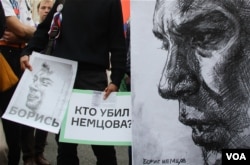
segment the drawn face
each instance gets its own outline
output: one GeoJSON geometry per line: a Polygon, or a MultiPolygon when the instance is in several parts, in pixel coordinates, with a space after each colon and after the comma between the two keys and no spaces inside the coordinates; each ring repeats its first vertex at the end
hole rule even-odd
{"type": "Polygon", "coordinates": [[[39,72],[35,74],[33,78],[33,82],[29,87],[29,92],[27,97],[26,106],[32,110],[37,110],[42,102],[43,98],[45,95],[45,91],[53,85],[53,82],[51,78],[51,74],[47,68],[42,68],[39,72]]]}
{"type": "Polygon", "coordinates": [[[162,41],[162,47],[166,52],[166,61],[159,84],[159,93],[163,98],[170,99],[175,99],[179,101],[179,121],[192,128],[192,137],[195,144],[204,147],[208,150],[218,151],[222,148],[244,148],[249,147],[250,122],[248,108],[249,110],[249,71],[247,71],[249,63],[249,49],[247,46],[248,37],[243,33],[244,25],[244,14],[239,14],[237,9],[226,1],[198,0],[191,1],[165,0],[157,0],[155,8],[153,23],[153,34],[162,41]]]}

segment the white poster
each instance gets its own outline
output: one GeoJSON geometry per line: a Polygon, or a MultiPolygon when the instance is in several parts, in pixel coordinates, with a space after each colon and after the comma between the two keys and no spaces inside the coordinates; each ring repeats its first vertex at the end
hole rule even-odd
{"type": "Polygon", "coordinates": [[[250,9],[249,0],[237,1],[218,0],[220,1],[204,0],[132,0],[131,5],[131,56],[133,125],[132,129],[133,141],[132,148],[134,165],[151,164],[157,165],[162,164],[211,165],[222,165],[222,149],[229,148],[243,148],[250,149],[250,98],[249,94],[250,84],[249,63],[250,65],[249,46],[249,13],[250,9]]]}
{"type": "Polygon", "coordinates": [[[202,165],[202,160],[199,147],[195,146],[192,141],[190,128],[183,125],[178,121],[178,102],[174,100],[166,100],[160,97],[158,93],[158,85],[166,58],[165,52],[161,48],[161,42],[156,38],[152,32],[153,26],[153,22],[152,24],[155,1],[151,0],[149,1],[131,1],[131,5],[132,9],[131,14],[131,60],[132,85],[133,113],[132,115],[134,120],[132,131],[133,136],[132,151],[134,165],[151,164],[157,165],[166,164],[174,164],[173,160],[186,162],[182,164],[195,165],[202,165]]]}
{"type": "Polygon", "coordinates": [[[60,141],[65,142],[81,144],[110,145],[122,145],[126,146],[131,145],[132,133],[131,127],[132,123],[131,118],[131,101],[130,92],[112,92],[106,100],[103,99],[104,92],[101,91],[83,90],[74,89],[69,104],[67,112],[65,116],[64,122],[60,131],[60,141]]]}
{"type": "Polygon", "coordinates": [[[71,95],[75,79],[77,68],[77,62],[60,58],[55,57],[33,52],[30,58],[30,62],[33,68],[32,72],[26,69],[7,108],[3,116],[3,118],[19,123],[54,133],[58,133],[71,95]]]}

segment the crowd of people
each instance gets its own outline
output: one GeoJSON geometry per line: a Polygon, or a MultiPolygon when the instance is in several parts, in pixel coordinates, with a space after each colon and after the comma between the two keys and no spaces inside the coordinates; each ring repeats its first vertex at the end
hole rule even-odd
{"type": "MultiPolygon", "coordinates": [[[[60,34],[54,47],[53,56],[78,61],[78,68],[74,88],[104,91],[104,100],[108,97],[111,92],[118,91],[121,81],[124,76],[126,64],[126,48],[123,24],[122,6],[120,0],[101,0],[96,3],[91,0],[71,0],[64,3],[61,11],[63,19],[61,23],[60,34]],[[111,70],[110,81],[108,84],[108,78],[106,72],[107,69],[111,70]]],[[[1,24],[2,34],[0,41],[0,48],[1,52],[10,65],[16,75],[20,79],[25,69],[33,70],[29,62],[29,57],[33,51],[41,52],[46,48],[49,38],[49,33],[54,14],[58,9],[58,5],[64,2],[59,0],[41,0],[37,6],[37,10],[40,18],[39,23],[34,22],[30,5],[28,0],[1,0],[1,13],[2,15],[1,20],[6,24],[1,24]]],[[[7,165],[19,165],[22,153],[23,165],[49,165],[50,163],[43,155],[45,145],[48,132],[40,130],[24,125],[3,119],[1,119],[0,126],[0,137],[1,141],[0,150],[0,164],[7,165]]],[[[57,161],[57,165],[79,165],[79,160],[77,153],[77,144],[67,143],[63,143],[59,141],[59,133],[55,137],[58,146],[57,161]]],[[[114,146],[91,145],[97,160],[96,165],[117,165],[116,152],[114,146]]],[[[0,93],[0,103],[1,115],[5,111],[17,86],[17,84],[10,89],[0,93]]]]}

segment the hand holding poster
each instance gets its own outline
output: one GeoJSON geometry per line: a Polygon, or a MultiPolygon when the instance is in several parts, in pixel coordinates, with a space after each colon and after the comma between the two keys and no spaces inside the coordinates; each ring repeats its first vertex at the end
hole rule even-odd
{"type": "Polygon", "coordinates": [[[33,69],[32,71],[26,70],[23,75],[8,106],[3,116],[3,118],[19,123],[44,130],[54,133],[58,133],[60,128],[67,105],[71,95],[76,74],[77,66],[77,62],[60,58],[50,56],[41,54],[34,51],[30,57],[30,63],[33,69]]]}
{"type": "Polygon", "coordinates": [[[69,104],[67,114],[66,116],[60,132],[60,141],[65,142],[81,144],[111,145],[131,145],[131,135],[131,101],[130,92],[112,92],[106,100],[103,100],[103,92],[99,91],[85,90],[80,90],[74,89],[69,104]]]}

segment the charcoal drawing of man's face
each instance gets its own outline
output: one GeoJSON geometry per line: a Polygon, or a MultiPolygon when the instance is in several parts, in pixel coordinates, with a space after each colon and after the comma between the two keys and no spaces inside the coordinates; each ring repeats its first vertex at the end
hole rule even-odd
{"type": "Polygon", "coordinates": [[[26,106],[32,110],[37,110],[40,106],[42,102],[45,95],[46,90],[52,86],[53,85],[53,81],[51,77],[51,76],[53,73],[50,69],[48,65],[45,63],[43,63],[41,68],[38,72],[34,74],[33,81],[33,82],[29,87],[29,92],[27,97],[26,106]]]}
{"type": "Polygon", "coordinates": [[[192,128],[192,138],[195,144],[201,147],[204,152],[204,156],[208,156],[206,151],[219,152],[224,148],[250,148],[250,92],[250,74],[249,70],[250,62],[250,30],[249,26],[250,8],[249,1],[227,0],[157,0],[153,20],[153,32],[156,37],[162,41],[162,47],[166,52],[166,61],[159,84],[159,94],[166,99],[174,99],[179,101],[179,121],[192,128]]]}

